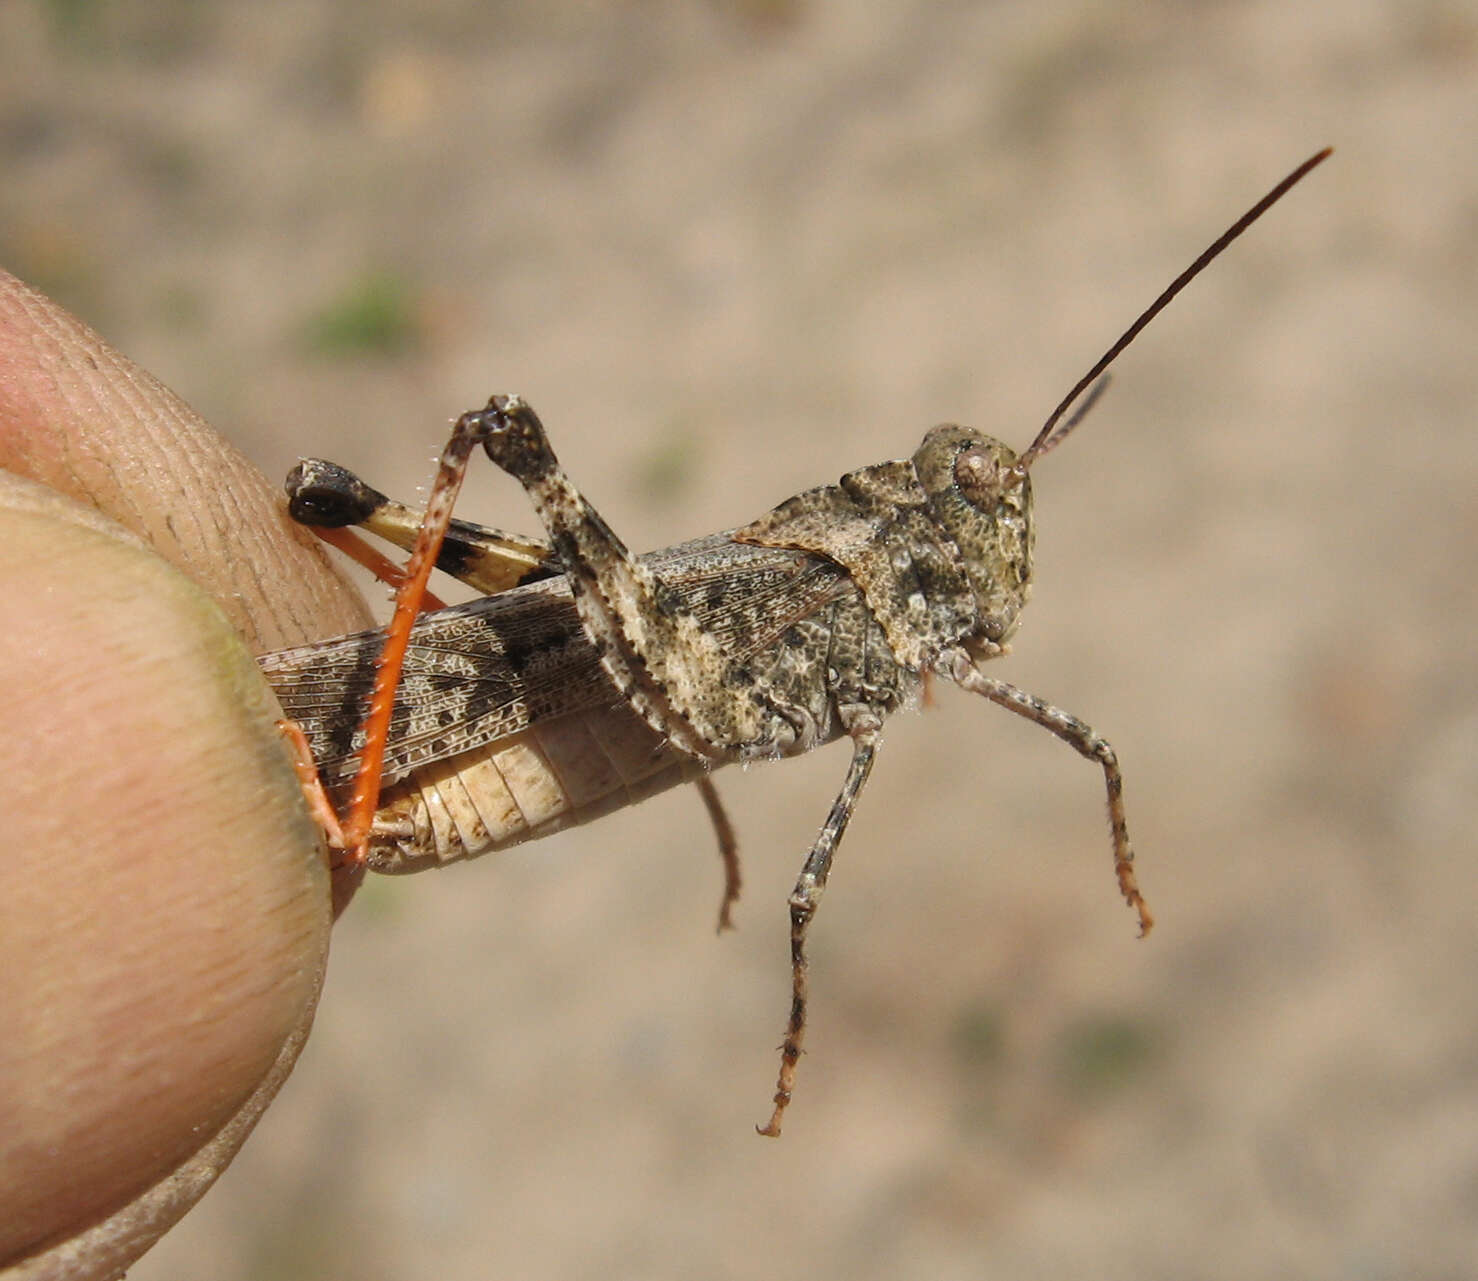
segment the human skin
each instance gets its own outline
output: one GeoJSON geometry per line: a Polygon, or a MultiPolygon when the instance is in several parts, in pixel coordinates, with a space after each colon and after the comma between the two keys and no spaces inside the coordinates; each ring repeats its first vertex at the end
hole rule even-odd
{"type": "Polygon", "coordinates": [[[275,723],[279,713],[251,655],[367,626],[365,606],[308,535],[290,525],[270,484],[173,394],[49,300],[0,271],[0,768],[7,835],[0,858],[0,1277],[116,1277],[197,1200],[232,1157],[292,1067],[309,1029],[323,974],[334,907],[348,901],[354,877],[333,873],[275,723]]]}

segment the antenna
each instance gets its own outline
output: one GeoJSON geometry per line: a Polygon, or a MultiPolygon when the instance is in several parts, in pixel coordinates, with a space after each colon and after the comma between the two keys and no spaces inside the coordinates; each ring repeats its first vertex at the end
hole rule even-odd
{"type": "Polygon", "coordinates": [[[1104,388],[1104,384],[1098,385],[1082,408],[1059,427],[1059,421],[1084,392],[1129,345],[1159,312],[1226,248],[1298,182],[1332,153],[1333,147],[1326,147],[1299,165],[1236,221],[1204,251],[1150,305],[1077,383],[1052,412],[1032,443],[1019,458],[1013,470],[1023,478],[1034,461],[1059,445],[1082,420],[1104,388]]]}

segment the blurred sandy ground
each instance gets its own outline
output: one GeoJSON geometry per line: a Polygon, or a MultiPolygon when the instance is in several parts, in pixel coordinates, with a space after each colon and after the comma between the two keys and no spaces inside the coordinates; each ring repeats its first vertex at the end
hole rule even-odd
{"type": "MultiPolygon", "coordinates": [[[[748,881],[738,935],[713,938],[719,872],[698,798],[676,793],[577,833],[431,876],[374,885],[340,928],[319,1026],[295,1077],[234,1168],[134,1278],[807,1277],[1457,1278],[1478,1271],[1478,1001],[1473,832],[1478,805],[1478,431],[1478,162],[1478,15],[1470,3],[896,4],[755,0],[702,4],[56,3],[0,7],[0,261],[61,299],[186,396],[275,476],[304,451],[335,457],[403,495],[423,484],[448,418],[495,390],[520,390],[539,408],[567,465],[632,545],[652,547],[744,521],[799,488],[910,450],[932,422],[958,418],[1022,445],[1070,382],[1200,247],[1294,163],[1327,142],[1338,154],[1148,332],[1080,437],[1038,470],[1039,588],[1005,676],[1084,715],[1119,747],[1143,882],[1161,925],[1143,945],[1113,891],[1098,774],[1046,735],[953,691],[892,729],[816,928],[812,1039],[783,1141],[760,1141],[787,1002],[784,896],[846,765],[840,750],[719,780],[742,828],[748,881]]],[[[463,510],[495,524],[532,526],[519,493],[482,474],[463,510]]]]}

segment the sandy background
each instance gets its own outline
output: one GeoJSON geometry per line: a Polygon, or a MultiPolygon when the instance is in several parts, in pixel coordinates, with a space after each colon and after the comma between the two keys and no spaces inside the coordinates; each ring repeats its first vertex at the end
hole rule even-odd
{"type": "MultiPolygon", "coordinates": [[[[954,690],[892,728],[815,929],[811,1047],[782,1142],[760,1140],[787,1001],[784,897],[846,766],[842,750],[718,779],[742,830],[748,883],[737,935],[713,938],[719,871],[698,797],[677,792],[578,832],[434,875],[372,885],[340,927],[316,1035],[289,1086],[225,1179],[133,1278],[810,1277],[1452,1278],[1478,1276],[1478,972],[1473,847],[1478,801],[1478,431],[1478,15],[1471,3],[897,4],[755,0],[702,4],[56,3],[0,6],[0,262],[56,296],[187,397],[274,476],[305,451],[336,458],[404,496],[424,483],[446,419],[498,389],[528,395],[571,471],[633,546],[652,547],[745,521],[795,490],[911,449],[933,422],[956,418],[1023,445],[1071,382],[1202,245],[1298,160],[1328,142],[1338,154],[1140,339],[1087,427],[1037,471],[1038,589],[1004,676],[1083,715],[1117,745],[1155,936],[1141,945],[1112,885],[1098,773],[1044,734],[954,690]]],[[[521,494],[488,473],[471,484],[464,515],[531,528],[521,494]]]]}

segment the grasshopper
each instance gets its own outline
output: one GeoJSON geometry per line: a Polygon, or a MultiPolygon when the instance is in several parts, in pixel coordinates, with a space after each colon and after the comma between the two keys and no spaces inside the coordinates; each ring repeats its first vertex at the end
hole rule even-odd
{"type": "Polygon", "coordinates": [[[1299,166],[1236,222],[1155,300],[1067,394],[1023,453],[969,428],[946,424],[928,432],[912,457],[863,468],[789,499],[747,526],[635,557],[563,471],[537,415],[519,396],[499,396],[456,420],[423,516],[399,505],[335,465],[305,459],[288,479],[293,517],[321,528],[361,525],[410,551],[390,627],[264,656],[260,661],[305,753],[304,778],[344,859],[384,872],[408,872],[509,846],[598,816],[685,780],[699,783],[728,869],[719,927],[727,926],[740,883],[733,834],[708,774],[725,763],[795,756],[842,737],[852,745],[849,769],[789,898],[792,996],[771,1118],[758,1132],[777,1137],[792,1094],[807,1021],[807,937],[839,843],[872,768],[884,719],[915,701],[928,677],[943,678],[1045,728],[1102,769],[1118,889],[1147,935],[1154,923],[1137,883],[1115,750],[1085,722],[979,669],[1007,651],[1032,587],[1032,465],[1073,431],[1106,383],[1105,369],[1192,278],[1330,152],[1326,148],[1299,166]],[[548,535],[548,542],[454,521],[450,510],[475,447],[522,484],[548,535]],[[428,574],[437,565],[488,595],[469,603],[424,614],[428,574]],[[323,790],[349,803],[341,825],[323,790]]]}

